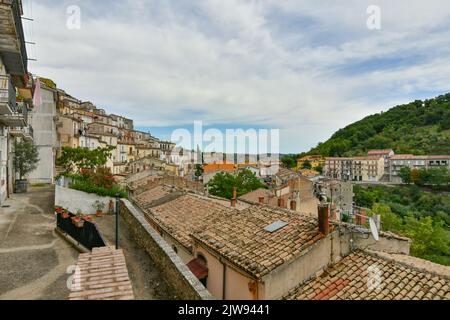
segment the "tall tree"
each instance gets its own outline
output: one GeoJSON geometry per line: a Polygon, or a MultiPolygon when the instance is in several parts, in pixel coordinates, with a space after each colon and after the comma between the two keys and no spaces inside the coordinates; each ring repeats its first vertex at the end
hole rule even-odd
{"type": "Polygon", "coordinates": [[[31,172],[36,169],[39,161],[39,156],[37,148],[33,143],[25,140],[18,142],[17,139],[14,143],[14,154],[13,163],[15,170],[19,173],[20,179],[26,178],[24,177],[31,172]]]}

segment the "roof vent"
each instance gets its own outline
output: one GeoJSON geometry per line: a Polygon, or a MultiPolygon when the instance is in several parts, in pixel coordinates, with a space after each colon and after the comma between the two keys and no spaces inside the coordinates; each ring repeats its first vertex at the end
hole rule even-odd
{"type": "Polygon", "coordinates": [[[275,222],[266,227],[264,230],[269,232],[272,233],[273,233],[283,228],[288,225],[288,223],[280,220],[279,220],[275,222]]]}

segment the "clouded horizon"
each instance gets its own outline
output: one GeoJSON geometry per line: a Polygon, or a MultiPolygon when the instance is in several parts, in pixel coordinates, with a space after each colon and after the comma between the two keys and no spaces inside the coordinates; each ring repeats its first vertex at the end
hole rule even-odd
{"type": "Polygon", "coordinates": [[[88,100],[111,113],[122,114],[135,120],[136,126],[164,136],[174,128],[190,126],[196,119],[220,129],[229,127],[279,128],[281,136],[281,153],[295,153],[305,151],[330,137],[337,130],[368,115],[384,111],[395,105],[433,97],[450,91],[450,2],[446,0],[412,1],[376,1],[381,10],[381,30],[369,30],[366,25],[369,15],[366,10],[374,1],[357,0],[335,1],[268,0],[264,1],[213,0],[181,1],[177,0],[69,1],[42,0],[36,1],[24,0],[26,16],[33,16],[32,31],[26,21],[27,40],[38,43],[29,49],[31,57],[39,60],[30,64],[30,72],[53,79],[61,89],[82,100],[88,100]],[[67,8],[72,4],[81,8],[81,28],[73,31],[67,28],[67,8]]]}

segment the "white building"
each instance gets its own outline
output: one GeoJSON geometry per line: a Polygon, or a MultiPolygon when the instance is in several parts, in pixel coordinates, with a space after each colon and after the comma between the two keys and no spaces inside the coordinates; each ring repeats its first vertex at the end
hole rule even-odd
{"type": "Polygon", "coordinates": [[[34,130],[34,140],[39,152],[39,162],[36,170],[33,171],[29,176],[29,183],[54,183],[54,180],[56,173],[55,167],[56,155],[59,145],[55,120],[57,118],[56,97],[56,90],[48,87],[45,84],[41,83],[41,90],[42,104],[33,106],[35,107],[29,115],[30,122],[34,130]]]}

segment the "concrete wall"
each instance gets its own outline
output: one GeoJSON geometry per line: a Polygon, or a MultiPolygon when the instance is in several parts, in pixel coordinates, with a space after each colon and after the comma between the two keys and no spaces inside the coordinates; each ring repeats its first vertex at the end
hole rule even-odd
{"type": "Polygon", "coordinates": [[[70,212],[75,213],[79,210],[81,210],[83,214],[96,214],[96,209],[92,205],[98,200],[106,204],[103,210],[104,212],[108,212],[110,199],[115,203],[115,198],[97,196],[96,194],[89,194],[81,191],[75,190],[60,186],[61,185],[56,185],[55,196],[55,205],[63,207],[69,210],[70,212]]]}
{"type": "Polygon", "coordinates": [[[210,293],[217,299],[232,300],[256,300],[256,293],[251,293],[249,286],[254,280],[250,277],[241,272],[237,271],[234,267],[230,266],[224,259],[223,263],[218,257],[199,245],[196,249],[196,257],[199,253],[204,256],[207,262],[208,271],[207,288],[210,293]],[[223,286],[225,285],[225,297],[223,297],[223,286]],[[223,280],[224,276],[224,266],[225,268],[225,284],[223,280]]]}
{"type": "Polygon", "coordinates": [[[192,273],[185,264],[169,245],[150,225],[146,220],[142,212],[135,207],[127,200],[121,200],[120,213],[133,232],[134,237],[137,243],[146,250],[156,264],[159,269],[163,271],[166,282],[170,285],[180,299],[187,300],[208,300],[213,298],[211,295],[200,282],[192,273]]]}

